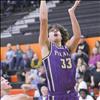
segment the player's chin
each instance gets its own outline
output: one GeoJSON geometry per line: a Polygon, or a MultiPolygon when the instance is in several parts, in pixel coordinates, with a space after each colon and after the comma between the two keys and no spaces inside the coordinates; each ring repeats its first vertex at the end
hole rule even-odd
{"type": "Polygon", "coordinates": [[[54,41],[56,42],[60,42],[62,41],[58,38],[55,38],[54,41]]]}

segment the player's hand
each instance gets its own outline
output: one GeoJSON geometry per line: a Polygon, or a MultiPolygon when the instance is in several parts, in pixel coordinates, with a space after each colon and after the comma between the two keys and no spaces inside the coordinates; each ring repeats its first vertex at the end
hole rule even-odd
{"type": "Polygon", "coordinates": [[[46,0],[40,0],[40,4],[46,4],[46,0]]]}
{"type": "Polygon", "coordinates": [[[80,4],[80,0],[76,0],[74,4],[74,7],[76,7],[80,4]]]}
{"type": "Polygon", "coordinates": [[[68,10],[69,14],[71,12],[74,12],[77,7],[80,3],[80,0],[76,0],[73,6],[70,8],[68,10]]]}

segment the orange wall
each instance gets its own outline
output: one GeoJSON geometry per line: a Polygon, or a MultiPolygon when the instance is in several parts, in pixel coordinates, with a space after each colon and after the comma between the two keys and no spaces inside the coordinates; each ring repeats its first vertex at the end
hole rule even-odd
{"type": "Polygon", "coordinates": [[[100,37],[95,37],[91,38],[86,38],[87,43],[89,44],[90,50],[90,55],[92,51],[92,49],[95,45],[95,43],[98,39],[100,42],[100,37]]]}
{"type": "MultiPolygon", "coordinates": [[[[95,37],[91,38],[86,38],[86,40],[89,45],[90,49],[90,53],[91,53],[93,46],[94,48],[95,42],[95,41],[99,40],[100,42],[100,37],[95,37]]],[[[37,53],[38,56],[41,60],[41,53],[39,44],[38,43],[36,44],[30,44],[32,49],[33,49],[33,51],[37,53]]],[[[5,47],[1,47],[0,53],[1,51],[0,56],[0,60],[4,60],[5,59],[5,55],[7,51],[7,48],[5,47]]],[[[26,47],[28,46],[25,45],[21,45],[22,50],[25,51],[26,51],[26,47]]],[[[14,50],[15,48],[15,46],[11,46],[13,47],[14,50]]]]}

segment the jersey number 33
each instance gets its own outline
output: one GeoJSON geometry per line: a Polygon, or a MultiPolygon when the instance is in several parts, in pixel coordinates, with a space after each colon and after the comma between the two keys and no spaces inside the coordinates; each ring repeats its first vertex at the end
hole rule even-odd
{"type": "Polygon", "coordinates": [[[72,68],[72,66],[71,59],[69,58],[65,58],[67,59],[60,59],[61,63],[61,67],[64,69],[67,69],[65,68],[70,69],[72,68]]]}

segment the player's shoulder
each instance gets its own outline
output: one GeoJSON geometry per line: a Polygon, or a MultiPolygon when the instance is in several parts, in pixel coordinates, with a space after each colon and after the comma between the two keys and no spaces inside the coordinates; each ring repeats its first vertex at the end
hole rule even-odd
{"type": "Polygon", "coordinates": [[[51,41],[49,45],[46,45],[42,46],[41,50],[42,54],[42,59],[43,59],[49,56],[51,51],[53,50],[51,50],[52,48],[52,44],[51,41]]]}

